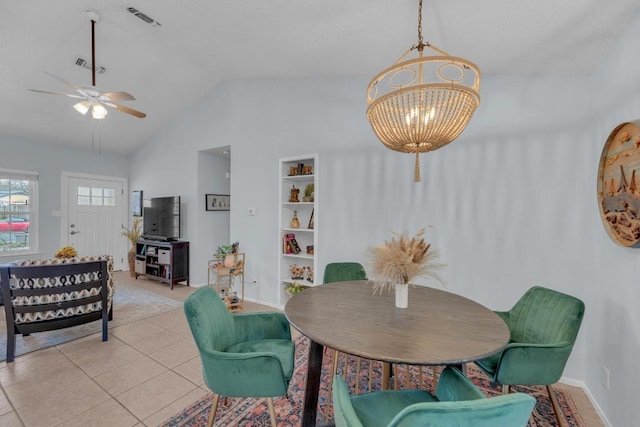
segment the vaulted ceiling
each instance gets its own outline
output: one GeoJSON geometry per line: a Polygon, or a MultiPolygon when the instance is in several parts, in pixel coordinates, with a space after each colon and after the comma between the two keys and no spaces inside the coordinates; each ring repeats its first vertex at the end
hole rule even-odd
{"type": "MultiPolygon", "coordinates": [[[[232,0],[193,0],[182,2],[171,0],[54,0],[24,0],[0,2],[0,133],[31,138],[74,147],[90,148],[92,133],[101,136],[103,151],[124,154],[130,153],[224,79],[357,77],[367,79],[391,64],[417,41],[417,0],[232,0]],[[76,100],[66,97],[29,92],[29,88],[60,92],[69,92],[71,88],[43,72],[47,71],[79,86],[91,85],[91,71],[76,64],[78,58],[91,62],[91,25],[86,10],[95,10],[102,18],[96,25],[96,65],[107,71],[97,74],[97,87],[109,91],[124,90],[138,99],[121,103],[148,114],[143,120],[112,110],[104,121],[79,115],[72,107],[76,100]],[[155,21],[149,24],[131,12],[131,7],[155,21]]],[[[595,1],[591,0],[542,0],[527,2],[504,0],[424,0],[423,38],[454,56],[463,57],[477,64],[484,75],[588,74],[639,10],[640,0],[595,1]]]]}

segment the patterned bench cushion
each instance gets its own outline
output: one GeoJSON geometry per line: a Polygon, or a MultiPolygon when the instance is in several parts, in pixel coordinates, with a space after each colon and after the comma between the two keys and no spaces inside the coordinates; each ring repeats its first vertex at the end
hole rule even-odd
{"type": "MultiPolygon", "coordinates": [[[[14,265],[21,266],[53,265],[106,260],[108,275],[107,285],[108,293],[108,304],[107,311],[111,310],[113,297],[115,290],[113,280],[113,259],[111,255],[104,255],[100,256],[87,256],[71,258],[15,261],[14,265]]],[[[15,323],[26,323],[68,317],[75,315],[101,311],[103,305],[99,302],[71,308],[31,313],[15,313],[15,323]]],[[[11,280],[11,288],[37,288],[58,287],[97,279],[94,274],[78,274],[71,277],[67,276],[43,278],[36,281],[30,280],[11,280]]],[[[45,304],[68,300],[74,300],[97,294],[98,290],[94,288],[91,292],[86,291],[47,295],[36,297],[15,297],[12,302],[13,306],[45,304]]]]}

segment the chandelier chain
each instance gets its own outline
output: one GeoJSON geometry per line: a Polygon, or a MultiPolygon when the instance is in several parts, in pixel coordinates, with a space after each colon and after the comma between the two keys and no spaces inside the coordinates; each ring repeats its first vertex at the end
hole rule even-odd
{"type": "Polygon", "coordinates": [[[418,41],[417,45],[414,46],[413,49],[417,49],[418,51],[422,52],[424,47],[429,45],[423,42],[422,29],[422,0],[419,0],[418,9],[418,41]]]}
{"type": "Polygon", "coordinates": [[[422,0],[419,0],[418,13],[418,46],[419,46],[423,43],[422,30],[422,0]]]}

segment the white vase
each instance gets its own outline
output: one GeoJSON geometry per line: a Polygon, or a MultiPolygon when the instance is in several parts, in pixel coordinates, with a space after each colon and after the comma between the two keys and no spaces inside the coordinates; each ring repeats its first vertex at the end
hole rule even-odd
{"type": "Polygon", "coordinates": [[[409,284],[395,284],[395,303],[396,307],[401,308],[408,308],[408,290],[409,284]]]}

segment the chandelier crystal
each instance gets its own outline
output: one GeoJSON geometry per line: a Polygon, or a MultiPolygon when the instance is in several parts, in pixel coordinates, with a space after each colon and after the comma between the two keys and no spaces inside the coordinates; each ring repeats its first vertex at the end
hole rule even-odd
{"type": "Polygon", "coordinates": [[[470,61],[450,55],[422,39],[422,0],[419,0],[418,17],[418,43],[405,52],[393,65],[376,75],[369,84],[367,90],[367,117],[376,135],[385,146],[391,150],[416,154],[414,181],[420,182],[419,153],[433,151],[451,142],[461,134],[471,119],[480,102],[479,90],[480,84],[480,72],[478,67],[470,61]],[[431,51],[431,55],[425,55],[425,47],[431,51]]]}

